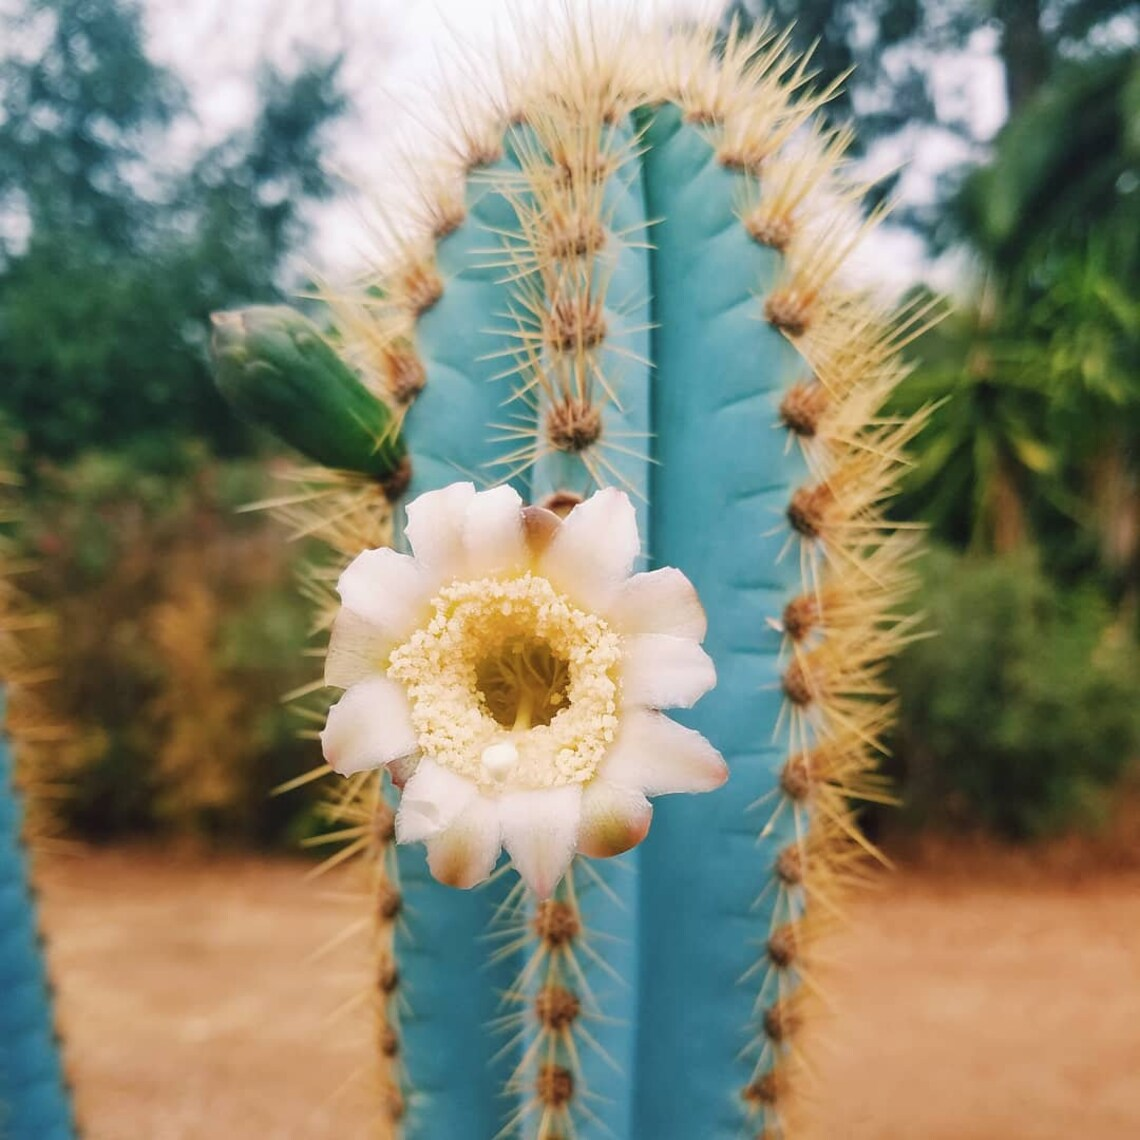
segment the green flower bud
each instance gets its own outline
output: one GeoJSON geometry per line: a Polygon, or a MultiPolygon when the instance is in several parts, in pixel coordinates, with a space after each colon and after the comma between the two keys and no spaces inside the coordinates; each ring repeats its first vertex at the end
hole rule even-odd
{"type": "Polygon", "coordinates": [[[261,306],[213,314],[212,348],[219,390],[243,418],[268,429],[283,441],[323,466],[375,476],[379,480],[390,480],[404,464],[406,450],[391,409],[370,393],[310,320],[287,306],[261,306]]]}

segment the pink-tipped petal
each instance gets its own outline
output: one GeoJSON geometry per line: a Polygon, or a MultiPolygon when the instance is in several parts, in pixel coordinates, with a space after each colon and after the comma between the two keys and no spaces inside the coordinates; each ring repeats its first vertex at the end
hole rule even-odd
{"type": "Polygon", "coordinates": [[[424,607],[432,595],[437,581],[410,557],[388,548],[363,551],[344,571],[338,581],[338,591],[345,607],[373,625],[383,637],[395,644],[408,636],[418,623],[424,607]]]}
{"type": "Polygon", "coordinates": [[[474,578],[524,566],[528,560],[528,551],[524,533],[521,497],[512,487],[504,485],[475,495],[468,506],[464,522],[463,539],[467,562],[467,572],[474,578]]]}
{"type": "Polygon", "coordinates": [[[368,680],[353,686],[329,711],[326,727],[320,734],[325,761],[336,771],[343,775],[380,767],[413,753],[418,746],[405,693],[401,687],[382,677],[368,680]]]}
{"type": "Polygon", "coordinates": [[[503,843],[519,873],[539,900],[548,898],[566,872],[577,846],[581,812],[582,789],[574,786],[511,793],[502,797],[499,804],[503,843]]]}
{"type": "Polygon", "coordinates": [[[658,634],[647,634],[628,638],[622,677],[623,699],[627,706],[646,706],[654,708],[689,707],[716,685],[716,673],[712,660],[697,642],[690,639],[658,634]]]}
{"type": "Polygon", "coordinates": [[[396,817],[396,838],[399,843],[419,842],[438,835],[449,827],[471,803],[478,793],[474,782],[431,760],[424,757],[404,787],[396,817]]]}
{"type": "Polygon", "coordinates": [[[641,548],[634,507],[627,495],[613,488],[605,488],[578,505],[568,514],[541,557],[539,571],[550,578],[555,585],[590,608],[603,609],[630,573],[641,548]]]}
{"type": "Polygon", "coordinates": [[[383,631],[351,610],[342,607],[334,620],[326,658],[324,679],[327,685],[345,689],[369,679],[383,674],[386,659],[393,646],[392,640],[384,635],[383,631]]]}
{"type": "Polygon", "coordinates": [[[475,496],[474,484],[461,481],[421,495],[407,504],[407,521],[405,533],[418,562],[442,577],[454,577],[463,572],[464,563],[463,540],[464,518],[475,496]]]}
{"type": "Polygon", "coordinates": [[[631,634],[662,634],[702,641],[707,630],[707,619],[694,586],[680,570],[669,566],[654,571],[635,574],[624,582],[610,607],[610,616],[622,631],[631,634]]]}
{"type": "Polygon", "coordinates": [[[394,760],[387,767],[387,771],[392,783],[397,789],[402,790],[418,768],[421,758],[418,753],[394,760]]]}
{"type": "Polygon", "coordinates": [[[497,804],[478,794],[468,806],[444,832],[427,839],[428,862],[432,875],[443,884],[463,889],[468,889],[486,880],[494,870],[501,848],[501,838],[497,804]]]}
{"type": "Polygon", "coordinates": [[[647,835],[652,817],[652,807],[644,795],[637,791],[597,779],[584,789],[582,801],[582,817],[577,849],[581,854],[595,858],[605,858],[619,855],[640,843],[647,835]]]}
{"type": "Polygon", "coordinates": [[[720,787],[728,777],[728,769],[720,753],[699,733],[678,724],[660,713],[642,709],[629,711],[624,718],[620,734],[603,761],[597,779],[649,795],[707,792],[720,787]]]}

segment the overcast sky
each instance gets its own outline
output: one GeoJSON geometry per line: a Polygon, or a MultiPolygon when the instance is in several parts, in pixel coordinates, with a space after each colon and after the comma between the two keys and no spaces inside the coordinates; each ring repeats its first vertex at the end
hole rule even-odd
{"type": "MultiPolygon", "coordinates": [[[[396,148],[417,138],[438,75],[453,68],[456,51],[465,54],[487,38],[512,5],[512,0],[145,0],[151,51],[181,74],[191,90],[199,115],[199,125],[186,124],[181,142],[189,151],[206,137],[215,138],[247,121],[255,104],[253,78],[263,58],[289,66],[314,48],[339,48],[345,52],[344,76],[352,98],[352,115],[338,133],[331,161],[355,184],[382,195],[391,190],[396,148]]],[[[965,54],[933,62],[940,112],[968,118],[980,138],[992,136],[1005,115],[1001,70],[995,57],[992,31],[980,28],[965,54]]],[[[961,157],[961,146],[940,131],[906,139],[871,156],[870,169],[877,174],[904,159],[908,166],[902,189],[913,202],[929,199],[935,174],[961,157]]],[[[362,251],[360,214],[351,201],[344,201],[322,211],[309,260],[322,274],[343,275],[359,264],[362,251]]],[[[911,235],[898,233],[881,238],[869,252],[870,270],[898,288],[928,270],[911,235]]],[[[711,10],[706,0],[632,0],[691,13],[711,10]]],[[[521,0],[527,9],[563,0],[521,0]]],[[[628,0],[593,0],[620,5],[628,0]]]]}

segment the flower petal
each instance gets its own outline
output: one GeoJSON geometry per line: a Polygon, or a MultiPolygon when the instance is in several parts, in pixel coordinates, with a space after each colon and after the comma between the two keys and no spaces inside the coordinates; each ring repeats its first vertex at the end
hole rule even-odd
{"type": "Polygon", "coordinates": [[[728,777],[728,769],[719,752],[699,733],[678,724],[660,713],[643,709],[630,711],[624,716],[620,734],[603,761],[596,779],[653,795],[684,792],[691,793],[710,791],[722,785],[728,777]]]}
{"type": "Polygon", "coordinates": [[[578,843],[578,852],[593,858],[606,858],[620,854],[639,844],[647,835],[652,816],[652,806],[643,794],[622,786],[596,779],[585,788],[582,799],[582,817],[578,843]]]}
{"type": "Polygon", "coordinates": [[[629,574],[640,551],[635,510],[628,496],[615,488],[605,488],[578,505],[568,514],[541,557],[539,570],[561,589],[591,608],[602,608],[629,574]]]}
{"type": "Polygon", "coordinates": [[[567,870],[577,845],[581,812],[582,791],[578,785],[506,794],[499,800],[503,842],[521,876],[540,900],[549,897],[567,870]]]}
{"type": "Polygon", "coordinates": [[[523,509],[522,515],[526,547],[532,562],[537,563],[561,528],[563,519],[552,511],[542,507],[528,506],[523,509]]]}
{"type": "Polygon", "coordinates": [[[628,705],[638,705],[656,708],[689,707],[716,684],[716,673],[712,660],[696,641],[685,638],[655,634],[646,634],[626,639],[622,683],[623,700],[628,705]]]}
{"type": "Polygon", "coordinates": [[[707,631],[707,619],[694,586],[679,569],[666,567],[649,572],[635,574],[624,583],[610,608],[613,619],[625,631],[632,634],[664,634],[701,641],[707,631]]]}
{"type": "Polygon", "coordinates": [[[401,641],[415,628],[423,607],[433,594],[436,580],[412,559],[389,548],[363,551],[342,573],[337,588],[344,605],[369,622],[394,643],[401,641]]]}
{"type": "Polygon", "coordinates": [[[382,766],[414,752],[418,746],[404,689],[383,677],[378,677],[353,686],[329,711],[326,726],[321,735],[324,758],[334,770],[344,775],[382,766]]]}
{"type": "Polygon", "coordinates": [[[463,571],[463,535],[464,517],[475,496],[475,486],[469,482],[460,482],[420,495],[406,505],[407,519],[405,534],[419,563],[442,576],[456,576],[463,571]]]}
{"type": "Polygon", "coordinates": [[[416,753],[411,755],[393,760],[386,768],[393,785],[398,789],[402,790],[408,781],[417,769],[422,759],[420,754],[416,753]]]}
{"type": "Polygon", "coordinates": [[[467,572],[474,578],[525,565],[529,557],[525,541],[522,514],[523,504],[518,492],[506,484],[475,495],[468,506],[464,522],[463,539],[467,560],[467,572]]]}
{"type": "Polygon", "coordinates": [[[425,757],[404,786],[396,819],[396,838],[399,843],[416,842],[438,835],[448,828],[469,805],[478,793],[474,782],[425,757]]]}
{"type": "Polygon", "coordinates": [[[383,631],[351,610],[342,607],[334,620],[326,658],[324,679],[326,684],[344,689],[383,674],[386,657],[393,646],[392,639],[385,636],[383,631]]]}
{"type": "Polygon", "coordinates": [[[474,886],[488,878],[494,869],[501,849],[501,838],[498,807],[495,802],[481,795],[477,795],[444,832],[427,839],[428,865],[434,877],[446,885],[466,889],[474,886]]]}

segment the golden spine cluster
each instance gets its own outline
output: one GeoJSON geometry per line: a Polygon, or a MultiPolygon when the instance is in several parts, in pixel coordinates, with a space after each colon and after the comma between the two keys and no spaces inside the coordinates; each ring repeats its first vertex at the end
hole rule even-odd
{"type": "Polygon", "coordinates": [[[52,758],[48,750],[65,739],[61,730],[53,724],[44,703],[37,698],[37,689],[50,675],[43,662],[43,634],[47,626],[46,618],[35,610],[19,585],[19,578],[30,570],[30,564],[16,554],[15,543],[2,531],[18,522],[16,478],[0,470],[0,682],[6,689],[6,715],[0,727],[10,735],[14,746],[20,790],[25,794],[25,835],[39,846],[48,841],[54,829],[50,807],[55,786],[52,758]]]}
{"type": "MultiPolygon", "coordinates": [[[[516,476],[556,451],[576,454],[599,486],[618,481],[606,449],[636,453],[637,442],[607,435],[605,408],[622,400],[598,363],[607,335],[607,287],[601,252],[618,243],[651,245],[653,232],[614,233],[604,206],[605,184],[636,164],[641,140],[618,132],[634,107],[674,103],[707,138],[722,165],[747,176],[738,216],[745,235],[782,255],[785,272],[774,290],[758,298],[758,315],[782,331],[803,358],[806,373],[788,385],[774,426],[802,451],[811,477],[788,503],[787,518],[800,561],[802,588],[774,620],[785,635],[784,707],[778,727],[788,754],[771,811],[794,814],[796,841],[757,876],[779,895],[763,952],[748,980],[757,987],[754,1077],[741,1092],[764,1136],[785,1136],[806,1005],[817,991],[813,951],[838,915],[867,844],[853,820],[852,800],[886,798],[873,769],[891,713],[881,665],[913,632],[898,608],[909,587],[915,537],[890,525],[882,512],[918,423],[879,416],[878,409],[905,373],[898,352],[935,318],[929,307],[897,315],[843,278],[851,253],[882,215],[861,221],[855,205],[862,192],[843,171],[852,133],[813,125],[812,118],[834,91],[809,92],[810,63],[787,55],[787,36],[730,34],[718,51],[713,32],[645,23],[633,12],[579,16],[568,9],[559,19],[520,29],[528,64],[504,67],[497,96],[482,76],[449,104],[459,133],[448,155],[419,178],[415,228],[381,218],[388,265],[350,295],[328,292],[342,351],[374,393],[403,415],[428,380],[416,347],[416,324],[449,287],[436,266],[435,244],[464,223],[464,181],[490,178],[519,214],[517,234],[489,234],[487,258],[512,286],[515,348],[503,376],[515,375],[515,423],[487,426],[505,447],[496,471],[466,473],[491,483],[516,476]],[[519,123],[530,129],[513,176],[488,169],[502,157],[505,132],[519,123]]],[[[504,1026],[526,1041],[516,1082],[532,1082],[512,1128],[533,1117],[542,1140],[575,1135],[571,1108],[584,1103],[578,1056],[592,1010],[574,950],[588,952],[572,879],[535,916],[510,919],[505,953],[531,948],[504,1026]]],[[[332,807],[347,846],[335,860],[362,853],[371,867],[381,1056],[393,1122],[401,1112],[396,968],[392,936],[399,894],[382,776],[354,777],[332,807]]],[[[391,506],[402,487],[381,488],[353,476],[299,473],[303,489],[273,504],[299,534],[322,539],[343,561],[390,540],[391,506]]],[[[317,573],[308,584],[326,628],[334,608],[330,573],[317,573]]],[[[568,510],[576,495],[548,504],[568,510]]]]}
{"type": "Polygon", "coordinates": [[[507,897],[497,917],[493,938],[498,942],[493,961],[522,954],[524,964],[515,983],[503,1000],[509,1010],[490,1028],[506,1037],[498,1056],[517,1051],[518,1060],[505,1088],[516,1104],[497,1138],[526,1134],[549,1140],[569,1140],[584,1123],[604,1130],[604,1124],[590,1106],[591,1094],[583,1079],[582,1053],[589,1048],[613,1064],[590,1031],[589,1024],[604,1019],[604,1012],[590,984],[587,969],[601,971],[620,983],[596,945],[596,939],[584,922],[578,896],[582,881],[604,890],[606,886],[587,860],[578,858],[551,898],[533,905],[519,884],[507,897]]]}

